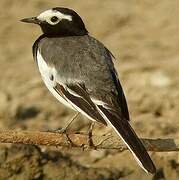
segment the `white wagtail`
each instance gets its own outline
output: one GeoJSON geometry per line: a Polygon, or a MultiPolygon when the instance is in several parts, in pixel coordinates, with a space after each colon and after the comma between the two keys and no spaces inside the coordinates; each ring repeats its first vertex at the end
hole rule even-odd
{"type": "Polygon", "coordinates": [[[122,139],[132,153],[139,164],[146,172],[155,173],[156,169],[151,159],[142,143],[139,139],[129,123],[129,115],[126,100],[113,63],[113,57],[109,50],[100,42],[89,35],[81,18],[76,12],[67,8],[57,7],[43,12],[38,16],[30,18],[22,19],[23,22],[37,24],[41,27],[43,34],[36,41],[33,46],[33,55],[45,84],[52,94],[61,102],[69,107],[78,111],[93,121],[97,121],[105,125],[110,124],[116,132],[122,139]]]}

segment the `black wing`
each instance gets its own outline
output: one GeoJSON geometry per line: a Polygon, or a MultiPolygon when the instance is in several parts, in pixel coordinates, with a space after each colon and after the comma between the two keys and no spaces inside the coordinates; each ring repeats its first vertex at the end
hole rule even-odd
{"type": "Polygon", "coordinates": [[[128,108],[125,96],[121,85],[118,78],[117,74],[114,69],[112,70],[110,70],[113,78],[113,80],[115,84],[118,94],[117,98],[118,102],[118,104],[120,104],[121,109],[122,113],[125,118],[125,119],[129,121],[130,120],[128,108]]]}
{"type": "Polygon", "coordinates": [[[67,87],[62,86],[58,82],[54,88],[56,92],[68,102],[76,109],[78,110],[79,109],[83,112],[88,116],[93,119],[99,122],[105,124],[103,125],[107,125],[107,123],[106,122],[98,111],[96,106],[92,101],[89,96],[84,85],[80,84],[69,84],[65,86],[67,87]]]}
{"type": "Polygon", "coordinates": [[[125,119],[129,121],[130,119],[127,103],[124,92],[123,91],[122,87],[119,80],[118,75],[114,67],[113,60],[114,59],[115,59],[114,55],[105,47],[105,49],[108,55],[109,59],[109,61],[107,61],[108,65],[109,68],[113,79],[113,81],[116,87],[118,93],[117,100],[118,98],[118,103],[121,109],[122,113],[125,118],[125,119]]]}

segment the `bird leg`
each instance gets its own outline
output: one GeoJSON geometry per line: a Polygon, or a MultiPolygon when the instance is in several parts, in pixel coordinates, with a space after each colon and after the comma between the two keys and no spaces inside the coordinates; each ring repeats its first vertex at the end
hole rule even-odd
{"type": "Polygon", "coordinates": [[[66,134],[67,130],[75,119],[79,116],[80,113],[78,111],[70,120],[70,122],[69,120],[65,127],[57,130],[57,132],[66,134]]]}
{"type": "Polygon", "coordinates": [[[68,120],[68,122],[64,128],[58,129],[54,132],[56,132],[61,134],[65,134],[67,139],[67,141],[70,145],[71,147],[76,146],[74,144],[67,133],[67,130],[75,119],[79,116],[80,113],[79,112],[75,114],[70,120],[69,122],[68,120]]]}
{"type": "Polygon", "coordinates": [[[89,129],[88,134],[88,141],[89,147],[91,147],[95,149],[96,149],[96,147],[93,142],[92,136],[92,132],[95,124],[95,122],[92,122],[89,129]]]}

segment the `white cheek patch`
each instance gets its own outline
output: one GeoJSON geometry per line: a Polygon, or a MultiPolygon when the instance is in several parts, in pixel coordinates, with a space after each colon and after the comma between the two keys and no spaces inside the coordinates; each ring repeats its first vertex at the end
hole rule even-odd
{"type": "Polygon", "coordinates": [[[72,16],[70,15],[66,15],[58,11],[54,10],[50,9],[52,10],[47,10],[40,14],[37,18],[38,19],[42,21],[45,21],[52,25],[54,25],[58,24],[61,20],[65,19],[69,21],[72,21],[72,16]],[[56,22],[52,22],[51,19],[53,16],[56,16],[59,20],[56,22]]]}

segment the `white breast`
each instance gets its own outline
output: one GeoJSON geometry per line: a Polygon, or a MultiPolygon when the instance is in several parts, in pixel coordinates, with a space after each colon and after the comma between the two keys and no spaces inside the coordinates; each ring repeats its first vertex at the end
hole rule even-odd
{"type": "Polygon", "coordinates": [[[57,81],[57,72],[55,68],[53,67],[48,66],[44,59],[43,58],[39,51],[37,51],[37,62],[39,69],[40,72],[43,80],[46,86],[49,90],[60,102],[69,107],[73,109],[74,109],[71,105],[58,94],[54,89],[55,86],[57,81]],[[53,80],[51,80],[51,78],[53,75],[53,80]]]}

